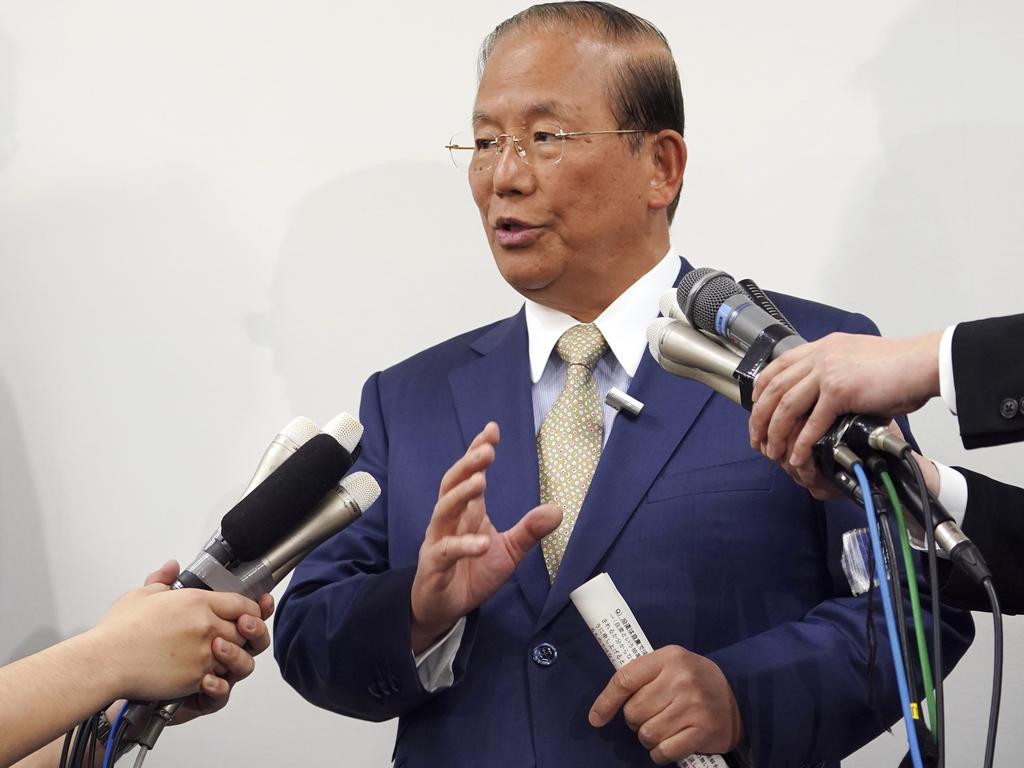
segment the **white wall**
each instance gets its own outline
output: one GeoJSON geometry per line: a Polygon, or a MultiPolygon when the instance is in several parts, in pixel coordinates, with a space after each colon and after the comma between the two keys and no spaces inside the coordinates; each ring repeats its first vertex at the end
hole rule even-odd
{"type": "MultiPolygon", "coordinates": [[[[512,312],[520,302],[494,271],[467,188],[440,147],[468,116],[474,90],[476,47],[489,28],[522,6],[506,2],[384,3],[96,0],[91,3],[3,0],[0,4],[0,591],[0,664],[84,628],[120,593],[169,556],[187,560],[241,491],[266,440],[296,412],[324,421],[340,409],[355,410],[364,376],[450,335],[512,312]]],[[[866,312],[890,335],[919,333],[965,318],[1019,311],[1024,106],[1024,6],[1005,0],[911,0],[762,3],[630,3],[664,30],[679,58],[688,110],[689,168],[673,239],[695,264],[721,266],[769,287],[866,312]]],[[[283,683],[269,653],[226,712],[166,734],[150,762],[154,767],[184,764],[202,750],[256,764],[292,764],[298,747],[305,765],[387,765],[394,726],[365,724],[315,710],[283,683]]],[[[979,616],[979,640],[947,684],[950,766],[980,763],[992,652],[987,617],[979,616]]],[[[935,458],[1021,481],[1021,447],[964,453],[952,418],[934,403],[913,419],[917,435],[935,458]]],[[[1024,624],[1009,619],[1002,755],[1009,760],[1024,744],[1016,725],[1024,708],[1017,658],[1024,646],[1024,624]]],[[[901,727],[850,758],[850,766],[895,765],[904,750],[901,727]]]]}

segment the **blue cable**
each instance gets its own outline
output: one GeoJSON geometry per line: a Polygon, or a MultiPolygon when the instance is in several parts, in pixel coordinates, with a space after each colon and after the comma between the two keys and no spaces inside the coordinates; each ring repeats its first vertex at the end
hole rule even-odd
{"type": "Polygon", "coordinates": [[[912,762],[916,768],[924,768],[917,738],[917,731],[911,713],[907,679],[898,639],[898,631],[894,617],[894,611],[889,590],[886,586],[887,579],[879,532],[871,490],[867,477],[861,464],[857,463],[852,467],[861,487],[875,564],[876,575],[882,599],[892,657],[895,670],[912,762]]]}
{"type": "Polygon", "coordinates": [[[128,702],[126,701],[119,710],[111,727],[106,743],[102,768],[109,768],[113,765],[112,756],[114,750],[113,743],[123,716],[128,707],[128,702]]]}

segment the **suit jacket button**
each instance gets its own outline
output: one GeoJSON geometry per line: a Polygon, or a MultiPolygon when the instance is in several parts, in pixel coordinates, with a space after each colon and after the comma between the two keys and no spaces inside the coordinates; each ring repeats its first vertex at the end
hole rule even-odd
{"type": "Polygon", "coordinates": [[[542,642],[533,648],[531,655],[532,660],[539,666],[544,667],[548,667],[552,665],[556,662],[558,654],[557,649],[554,645],[546,642],[542,642]]]}
{"type": "Polygon", "coordinates": [[[1017,400],[1013,398],[1007,398],[1002,401],[1000,411],[1002,417],[1009,420],[1017,416],[1019,408],[1017,400]]]}

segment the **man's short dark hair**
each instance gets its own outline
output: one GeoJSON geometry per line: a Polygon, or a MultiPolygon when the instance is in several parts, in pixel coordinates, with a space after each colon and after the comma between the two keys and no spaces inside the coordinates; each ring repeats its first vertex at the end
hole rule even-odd
{"type": "MultiPolygon", "coordinates": [[[[482,42],[479,57],[479,71],[481,75],[488,59],[499,41],[508,34],[525,29],[563,29],[568,26],[593,30],[610,42],[643,46],[638,50],[627,54],[609,93],[609,103],[620,129],[638,129],[654,132],[669,128],[684,133],[684,108],[678,71],[667,40],[655,26],[643,18],[605,2],[557,2],[535,5],[500,23],[482,42]]],[[[643,135],[624,136],[635,153],[643,143],[643,135]]],[[[673,219],[679,200],[678,193],[667,209],[669,223],[673,219]]]]}

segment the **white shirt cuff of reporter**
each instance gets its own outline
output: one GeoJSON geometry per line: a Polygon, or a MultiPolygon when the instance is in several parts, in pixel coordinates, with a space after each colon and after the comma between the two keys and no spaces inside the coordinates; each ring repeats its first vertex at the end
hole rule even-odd
{"type": "Polygon", "coordinates": [[[454,661],[460,647],[465,627],[466,620],[464,616],[441,638],[422,653],[414,657],[416,667],[421,684],[426,691],[431,693],[446,688],[451,687],[454,681],[454,661]]]}
{"type": "Polygon", "coordinates": [[[941,338],[939,352],[939,363],[940,395],[953,415],[957,414],[955,383],[952,356],[952,339],[957,325],[947,327],[941,338]]]}

